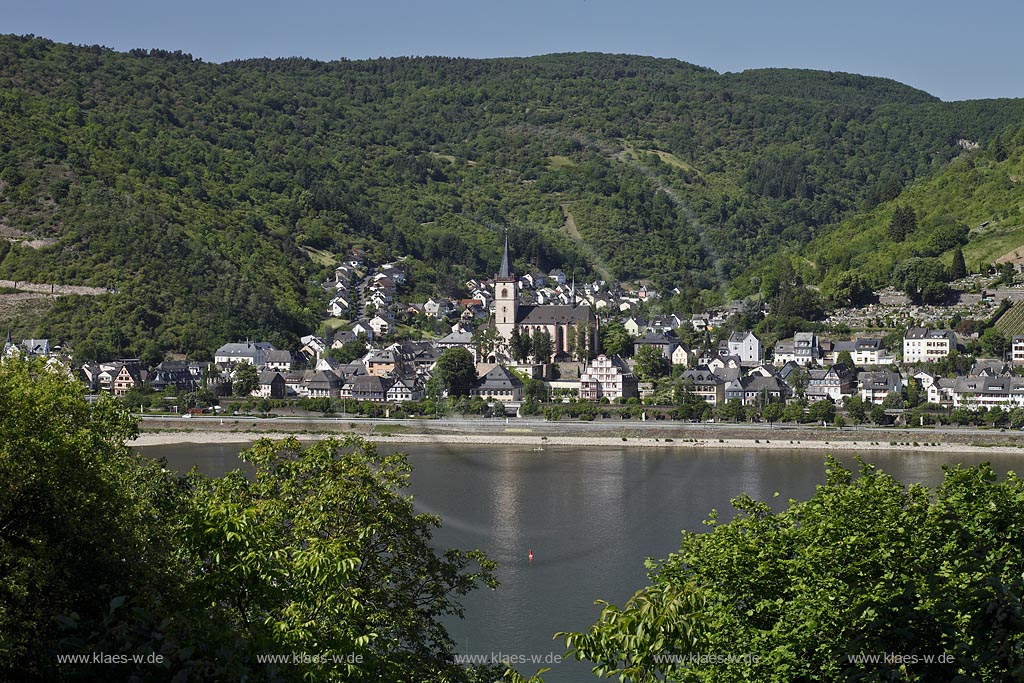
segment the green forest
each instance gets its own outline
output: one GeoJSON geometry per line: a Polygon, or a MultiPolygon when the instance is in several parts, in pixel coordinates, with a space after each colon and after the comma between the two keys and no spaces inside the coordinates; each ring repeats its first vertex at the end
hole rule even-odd
{"type": "Polygon", "coordinates": [[[828,294],[855,275],[876,286],[893,278],[894,260],[907,255],[950,263],[953,249],[963,245],[971,268],[990,255],[972,252],[961,227],[982,219],[1002,228],[1021,225],[1019,203],[1006,202],[1018,179],[1024,100],[946,102],[888,79],[801,70],[758,70],[729,75],[674,60],[606,54],[566,54],[510,59],[399,58],[327,63],[295,58],[208,64],[183,53],[65,45],[34,37],[1,36],[0,41],[0,234],[0,279],[104,287],[112,293],[5,312],[19,336],[51,337],[96,357],[147,356],[176,350],[201,360],[228,339],[264,338],[283,346],[318,328],[326,298],[319,284],[331,274],[330,257],[361,246],[377,263],[406,255],[415,294],[458,294],[466,278],[496,271],[503,229],[508,231],[518,271],[559,267],[583,281],[603,270],[618,280],[644,279],[659,289],[680,288],[682,305],[693,309],[710,298],[753,294],[779,258],[828,294]],[[884,230],[898,201],[917,210],[919,228],[885,256],[872,256],[873,231],[884,230]],[[998,206],[989,207],[975,196],[968,212],[922,188],[944,176],[964,187],[977,182],[998,206]]]}

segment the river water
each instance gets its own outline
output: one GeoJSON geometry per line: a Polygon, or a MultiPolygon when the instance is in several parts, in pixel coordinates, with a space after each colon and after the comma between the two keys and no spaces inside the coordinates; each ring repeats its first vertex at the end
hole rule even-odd
{"type": "MultiPolygon", "coordinates": [[[[727,451],[708,449],[569,448],[547,447],[542,451],[504,445],[459,447],[438,444],[404,446],[414,469],[410,489],[419,510],[441,515],[443,526],[434,537],[439,547],[479,548],[499,563],[499,590],[478,590],[463,599],[467,618],[447,623],[460,653],[526,661],[516,668],[528,674],[543,666],[553,669],[543,676],[548,683],[595,681],[586,664],[555,661],[564,654],[564,644],[551,638],[556,631],[585,630],[600,614],[594,600],[600,598],[619,605],[647,582],[643,561],[648,557],[661,558],[679,547],[680,530],[700,531],[710,511],[717,508],[723,521],[731,517],[730,499],[743,492],[781,508],[789,498],[806,499],[824,479],[825,453],[776,450],[727,451]]],[[[904,483],[919,482],[934,486],[942,480],[942,462],[972,464],[989,460],[1001,475],[1024,462],[1018,456],[993,454],[968,455],[872,451],[866,459],[904,483]]],[[[214,477],[238,467],[239,445],[183,445],[140,448],[147,455],[165,458],[171,468],[184,472],[194,466],[214,477]]],[[[853,456],[840,455],[839,460],[855,468],[853,456]]]]}

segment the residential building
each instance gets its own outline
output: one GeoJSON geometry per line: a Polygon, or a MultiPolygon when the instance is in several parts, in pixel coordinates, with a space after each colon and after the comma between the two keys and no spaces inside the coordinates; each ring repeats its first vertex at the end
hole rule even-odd
{"type": "Polygon", "coordinates": [[[856,382],[852,372],[844,365],[840,363],[833,365],[827,369],[809,369],[805,395],[809,401],[821,400],[827,398],[836,403],[840,403],[845,397],[852,396],[855,390],[856,382]]]}
{"type": "Polygon", "coordinates": [[[1011,339],[1011,361],[1014,366],[1024,365],[1024,335],[1013,335],[1011,339]]]}
{"type": "Polygon", "coordinates": [[[906,332],[903,343],[903,362],[908,363],[935,362],[949,355],[956,347],[956,337],[954,332],[948,329],[932,330],[921,327],[911,327],[906,332]]]}
{"type": "Polygon", "coordinates": [[[606,398],[610,400],[634,397],[638,395],[637,379],[622,359],[617,356],[611,357],[601,353],[597,358],[592,360],[580,377],[580,398],[586,400],[597,400],[601,398],[606,398]]]}
{"type": "Polygon", "coordinates": [[[725,392],[726,382],[709,368],[705,365],[683,372],[680,378],[685,391],[691,392],[712,406],[719,404],[725,400],[725,392]]]}
{"type": "Polygon", "coordinates": [[[197,384],[195,378],[186,364],[175,361],[164,361],[154,368],[147,380],[154,391],[163,391],[169,388],[185,392],[196,392],[197,384]]]}
{"type": "Polygon", "coordinates": [[[282,399],[286,397],[287,393],[287,384],[285,379],[280,372],[273,370],[265,370],[259,373],[258,380],[258,385],[252,395],[257,397],[269,399],[282,399]]]}
{"type": "Polygon", "coordinates": [[[267,353],[275,348],[270,342],[253,342],[247,341],[243,343],[229,343],[220,347],[214,354],[214,363],[228,366],[243,362],[253,365],[258,368],[265,365],[267,353]]]}
{"type": "Polygon", "coordinates": [[[343,382],[341,378],[331,370],[320,370],[315,372],[311,378],[309,378],[306,384],[306,392],[308,397],[313,398],[338,398],[341,393],[341,389],[343,382]]]}
{"type": "Polygon", "coordinates": [[[1024,407],[1024,378],[1004,376],[986,376],[970,375],[962,377],[957,377],[954,382],[952,405],[957,408],[962,407],[971,409],[1001,407],[1005,409],[1024,407]]]}
{"type": "Polygon", "coordinates": [[[389,375],[395,371],[399,364],[399,358],[394,350],[374,350],[364,361],[367,371],[370,376],[384,377],[389,375]]]}
{"type": "Polygon", "coordinates": [[[487,400],[493,399],[503,402],[517,402],[523,400],[523,383],[516,375],[501,365],[498,365],[479,378],[471,390],[471,395],[480,397],[487,400]]]}
{"type": "Polygon", "coordinates": [[[380,315],[376,315],[368,321],[368,325],[373,329],[375,336],[387,336],[390,332],[391,326],[388,320],[380,315]]]}
{"type": "Polygon", "coordinates": [[[458,331],[454,331],[442,338],[434,342],[436,348],[442,350],[458,347],[464,348],[469,351],[473,358],[474,363],[478,361],[477,356],[476,345],[471,331],[461,329],[458,331]]]}
{"type": "Polygon", "coordinates": [[[292,369],[293,359],[291,352],[285,349],[281,350],[274,349],[268,352],[266,356],[265,368],[269,370],[280,371],[287,373],[292,369]]]}
{"type": "Polygon", "coordinates": [[[634,340],[634,356],[643,346],[650,346],[658,349],[663,357],[667,360],[671,361],[674,352],[679,343],[678,339],[659,332],[649,331],[643,336],[634,340]]]}
{"type": "Polygon", "coordinates": [[[682,365],[680,366],[688,367],[694,364],[696,360],[697,353],[689,348],[685,344],[679,343],[672,352],[671,363],[674,365],[682,365]]]}
{"type": "Polygon", "coordinates": [[[727,354],[731,356],[738,356],[743,365],[756,365],[761,363],[764,359],[764,347],[760,340],[751,332],[747,331],[742,333],[732,333],[727,341],[727,354]]]}
{"type": "Polygon", "coordinates": [[[392,403],[400,403],[408,401],[416,401],[422,399],[424,394],[422,384],[414,377],[395,377],[391,386],[387,389],[386,398],[387,402],[392,403]]]}
{"type": "Polygon", "coordinates": [[[630,316],[623,325],[628,334],[633,337],[639,337],[647,331],[648,327],[647,322],[640,318],[630,316]]]}
{"type": "Polygon", "coordinates": [[[882,338],[859,338],[852,341],[837,341],[829,355],[831,362],[836,363],[840,354],[845,351],[849,353],[855,366],[891,365],[895,363],[895,358],[885,347],[882,338]]]}
{"type": "Polygon", "coordinates": [[[793,339],[780,341],[776,344],[773,355],[773,363],[778,366],[782,366],[788,362],[792,361],[801,366],[805,366],[819,361],[822,357],[820,345],[817,336],[810,332],[797,332],[793,339]]]}
{"type": "Polygon", "coordinates": [[[394,382],[393,379],[369,375],[351,377],[346,384],[346,394],[356,400],[382,403],[387,401],[388,390],[394,382]]]}
{"type": "Polygon", "coordinates": [[[727,383],[725,387],[724,400],[739,400],[745,405],[756,405],[759,401],[763,403],[783,401],[789,394],[789,387],[779,378],[775,376],[765,376],[759,373],[754,375],[738,376],[727,383]]]}
{"type": "Polygon", "coordinates": [[[121,396],[136,388],[140,388],[148,378],[149,373],[137,359],[122,361],[120,366],[113,378],[111,383],[112,393],[116,396],[121,396]]]}
{"type": "Polygon", "coordinates": [[[859,378],[860,394],[862,400],[880,405],[890,393],[900,393],[903,388],[902,376],[898,372],[884,371],[861,373],[859,378]]]}

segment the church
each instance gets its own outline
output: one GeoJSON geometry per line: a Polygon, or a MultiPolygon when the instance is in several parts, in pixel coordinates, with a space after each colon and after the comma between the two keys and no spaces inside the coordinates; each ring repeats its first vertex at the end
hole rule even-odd
{"type": "Polygon", "coordinates": [[[533,335],[546,330],[552,339],[553,358],[541,362],[568,360],[572,354],[573,342],[580,326],[587,326],[589,357],[599,352],[598,318],[588,304],[576,305],[575,287],[571,289],[570,304],[558,305],[528,305],[519,303],[517,280],[512,270],[507,237],[506,238],[500,267],[494,282],[494,308],[493,325],[505,348],[508,348],[514,330],[518,329],[520,333],[533,335]]]}

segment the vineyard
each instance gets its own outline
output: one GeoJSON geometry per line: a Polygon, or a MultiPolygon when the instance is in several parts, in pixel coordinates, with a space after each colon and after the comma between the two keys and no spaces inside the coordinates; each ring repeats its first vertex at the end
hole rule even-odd
{"type": "Polygon", "coordinates": [[[1024,301],[1019,301],[1003,313],[995,323],[995,327],[1003,334],[1008,337],[1013,335],[1024,334],[1024,301]]]}

